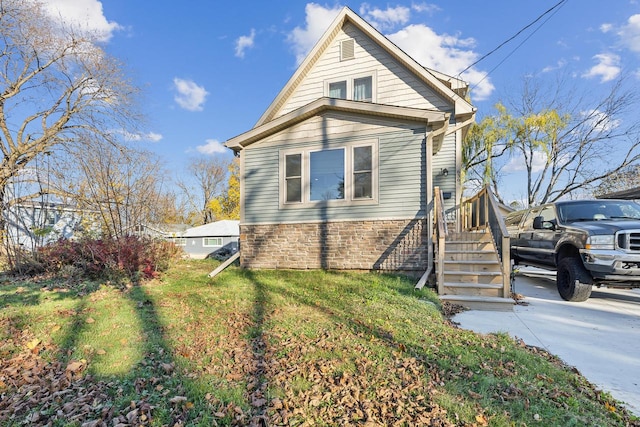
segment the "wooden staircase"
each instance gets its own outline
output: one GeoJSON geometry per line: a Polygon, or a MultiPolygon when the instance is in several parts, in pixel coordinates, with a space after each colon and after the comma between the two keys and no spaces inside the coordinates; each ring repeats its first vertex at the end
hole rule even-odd
{"type": "Polygon", "coordinates": [[[511,298],[508,282],[509,278],[505,278],[499,257],[490,232],[487,228],[475,231],[451,232],[447,234],[444,246],[444,258],[442,275],[436,271],[438,277],[442,278],[441,283],[438,283],[438,290],[441,300],[467,307],[471,309],[498,310],[512,310],[515,301],[511,298]]]}

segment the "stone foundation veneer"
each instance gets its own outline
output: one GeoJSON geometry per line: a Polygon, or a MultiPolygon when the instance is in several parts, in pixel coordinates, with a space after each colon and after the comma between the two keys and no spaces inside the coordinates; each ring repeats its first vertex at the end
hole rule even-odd
{"type": "Polygon", "coordinates": [[[428,236],[424,218],[410,220],[383,220],[341,221],[322,223],[272,224],[268,225],[240,225],[240,263],[243,268],[288,269],[321,269],[374,270],[400,272],[417,274],[426,271],[428,236]]]}

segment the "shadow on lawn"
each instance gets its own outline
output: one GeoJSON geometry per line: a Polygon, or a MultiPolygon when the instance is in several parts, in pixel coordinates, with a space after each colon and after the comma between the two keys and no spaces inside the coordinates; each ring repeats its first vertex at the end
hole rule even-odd
{"type": "MultiPolygon", "coordinates": [[[[30,425],[47,425],[71,420],[82,423],[102,420],[108,424],[147,425],[151,419],[159,425],[182,425],[187,421],[196,418],[205,425],[212,424],[211,415],[203,411],[193,414],[193,401],[205,397],[192,393],[192,380],[181,373],[176,367],[174,355],[163,336],[163,329],[153,301],[143,286],[133,286],[121,294],[131,302],[139,321],[140,330],[133,332],[132,341],[140,339],[140,358],[129,371],[122,375],[106,375],[92,374],[91,362],[97,355],[82,348],[83,335],[91,332],[96,323],[89,317],[96,316],[92,302],[92,293],[79,295],[72,293],[55,292],[55,298],[77,298],[72,307],[58,310],[57,316],[71,316],[57,345],[47,357],[50,362],[47,366],[39,362],[36,366],[42,366],[39,380],[40,390],[34,395],[32,384],[12,382],[12,388],[2,390],[7,401],[0,409],[9,410],[13,421],[23,420],[30,425]],[[16,408],[8,407],[9,400],[18,402],[16,408]],[[60,396],[55,399],[50,399],[50,392],[60,396]],[[81,376],[79,369],[86,370],[81,376]],[[87,361],[77,362],[86,357],[87,361]],[[71,372],[69,366],[75,366],[71,372]]],[[[36,305],[41,301],[43,290],[29,287],[28,291],[21,292],[2,304],[2,308],[11,305],[36,305]]],[[[17,313],[5,318],[11,323],[29,328],[28,319],[34,316],[17,313]]],[[[0,425],[4,425],[3,417],[0,410],[0,425]]],[[[27,357],[38,357],[36,353],[27,357]]]]}
{"type": "Polygon", "coordinates": [[[266,396],[268,385],[268,380],[266,377],[266,365],[265,354],[267,345],[265,341],[265,330],[266,312],[267,308],[270,304],[269,292],[265,284],[256,279],[255,275],[249,272],[249,277],[254,287],[255,293],[254,303],[252,317],[253,324],[250,336],[251,340],[252,362],[251,364],[252,370],[249,374],[248,382],[251,386],[249,400],[253,411],[251,421],[251,425],[268,425],[267,409],[268,403],[266,396]]]}
{"type": "Polygon", "coordinates": [[[55,281],[37,282],[29,282],[26,278],[24,281],[0,283],[0,310],[10,306],[36,306],[46,299],[50,299],[55,301],[76,298],[80,295],[85,295],[94,292],[98,287],[97,283],[89,286],[77,286],[77,288],[65,289],[64,285],[55,281]]]}

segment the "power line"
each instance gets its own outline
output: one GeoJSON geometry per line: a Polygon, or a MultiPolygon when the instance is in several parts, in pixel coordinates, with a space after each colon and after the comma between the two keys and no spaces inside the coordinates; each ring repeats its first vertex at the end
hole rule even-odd
{"type": "MultiPolygon", "coordinates": [[[[501,65],[511,56],[530,38],[549,20],[560,10],[557,9],[544,21],[534,30],[520,43],[510,52],[494,67],[488,72],[484,76],[470,88],[470,91],[474,89],[501,65]]],[[[563,0],[563,1],[558,4],[568,1],[567,0],[563,0]]]]}
{"type": "MultiPolygon", "coordinates": [[[[545,16],[555,10],[565,3],[568,1],[566,0],[560,0],[560,1],[537,17],[535,20],[528,24],[511,37],[503,42],[495,48],[483,56],[456,75],[460,78],[462,74],[470,69],[497,51],[505,45],[513,40],[529,28],[531,27],[539,21],[545,16]]],[[[550,16],[532,33],[510,53],[507,57],[511,55],[543,25],[552,17],[550,16]]],[[[485,79],[489,74],[488,72],[481,81],[485,79]]],[[[498,64],[498,65],[502,64],[504,60],[498,64]]],[[[491,72],[495,70],[496,66],[491,72]]]]}

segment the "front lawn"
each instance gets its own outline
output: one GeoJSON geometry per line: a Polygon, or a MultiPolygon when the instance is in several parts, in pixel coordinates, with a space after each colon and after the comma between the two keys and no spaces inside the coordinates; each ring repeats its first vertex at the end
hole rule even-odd
{"type": "Polygon", "coordinates": [[[219,426],[228,425],[340,425],[529,426],[640,425],[607,394],[597,390],[572,369],[541,350],[528,348],[504,335],[483,336],[455,328],[442,315],[437,297],[431,290],[414,291],[411,279],[388,275],[324,272],[270,271],[246,271],[231,267],[212,280],[206,276],[218,264],[214,261],[183,261],[156,280],[122,290],[101,283],[28,282],[5,278],[0,287],[0,425],[87,425],[219,426]]]}

